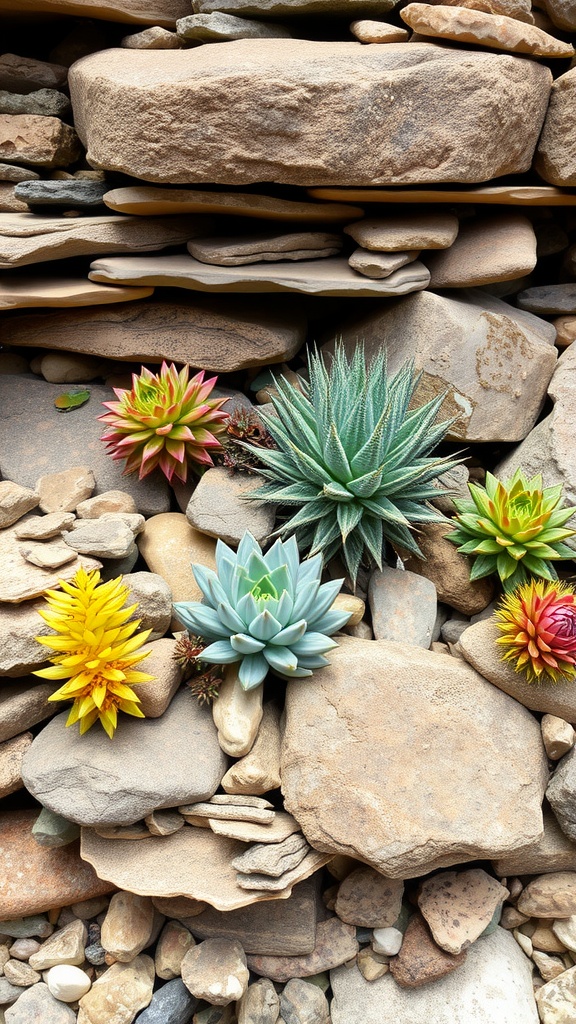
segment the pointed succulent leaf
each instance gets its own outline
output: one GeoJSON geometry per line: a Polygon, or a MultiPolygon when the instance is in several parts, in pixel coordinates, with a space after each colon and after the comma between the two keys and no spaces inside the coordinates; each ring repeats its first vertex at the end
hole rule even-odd
{"type": "Polygon", "coordinates": [[[230,637],[230,644],[233,650],[243,655],[249,655],[257,653],[263,650],[265,644],[247,633],[239,633],[230,637]]]}
{"type": "Polygon", "coordinates": [[[268,672],[268,663],[261,652],[256,654],[248,655],[243,658],[238,671],[238,678],[242,688],[246,691],[253,689],[260,685],[264,680],[268,672]]]}
{"type": "Polygon", "coordinates": [[[269,639],[269,643],[274,646],[290,646],[304,635],[307,629],[307,621],[304,619],[300,619],[280,631],[269,639]]]}
{"type": "Polygon", "coordinates": [[[249,627],[250,634],[259,641],[263,641],[262,646],[273,638],[281,629],[281,623],[266,609],[250,622],[249,627]]]}
{"type": "Polygon", "coordinates": [[[289,647],[279,647],[268,645],[262,653],[269,665],[278,672],[282,674],[289,674],[298,668],[298,658],[289,647]]]}
{"type": "Polygon", "coordinates": [[[202,650],[202,660],[214,664],[228,664],[236,662],[240,660],[241,654],[234,649],[228,640],[218,640],[202,650]]]}

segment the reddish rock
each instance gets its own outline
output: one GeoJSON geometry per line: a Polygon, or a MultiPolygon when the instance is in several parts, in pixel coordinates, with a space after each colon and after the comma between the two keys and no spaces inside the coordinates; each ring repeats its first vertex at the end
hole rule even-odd
{"type": "Polygon", "coordinates": [[[438,980],[458,968],[466,959],[466,951],[455,955],[449,954],[436,945],[421,914],[415,914],[409,922],[399,954],[390,961],[390,970],[396,982],[403,987],[414,988],[438,980]]]}

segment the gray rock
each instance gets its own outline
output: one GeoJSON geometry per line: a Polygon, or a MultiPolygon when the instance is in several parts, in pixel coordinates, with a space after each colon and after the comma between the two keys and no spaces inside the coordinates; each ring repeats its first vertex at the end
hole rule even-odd
{"type": "Polygon", "coordinates": [[[243,15],[268,16],[294,16],[327,13],[345,15],[377,9],[381,15],[393,5],[389,0],[328,0],[329,7],[325,0],[193,0],[193,7],[195,11],[204,12],[224,11],[243,15]]]}
{"type": "Polygon", "coordinates": [[[49,180],[23,182],[16,185],[15,194],[30,206],[62,206],[66,208],[90,208],[104,206],[103,199],[104,194],[109,190],[109,184],[105,181],[99,181],[79,179],[66,179],[64,180],[49,180]]]}
{"type": "Polygon", "coordinates": [[[295,833],[280,843],[272,844],[255,844],[247,849],[245,853],[233,860],[233,867],[245,874],[258,873],[277,878],[293,868],[297,867],[306,856],[310,848],[304,837],[299,833],[295,833]]]}
{"type": "Polygon", "coordinates": [[[19,683],[3,683],[0,689],[0,743],[13,737],[28,729],[32,726],[55,714],[56,708],[53,703],[48,703],[48,698],[54,691],[56,687],[52,682],[40,683],[33,679],[19,683]]]}
{"type": "Polygon", "coordinates": [[[179,977],[167,982],[163,987],[156,990],[149,1005],[138,1015],[136,1024],[190,1024],[194,1012],[198,1001],[189,991],[179,977]]]}
{"type": "Polygon", "coordinates": [[[576,751],[574,747],[558,764],[546,791],[546,795],[563,832],[572,840],[576,841],[576,751]]]}
{"type": "Polygon", "coordinates": [[[520,292],[517,297],[519,308],[536,314],[555,315],[576,313],[576,283],[565,283],[563,284],[551,284],[531,287],[520,292]]]}
{"type": "Polygon", "coordinates": [[[32,835],[38,844],[52,848],[65,846],[79,838],[80,834],[80,827],[76,824],[44,807],[43,807],[32,828],[32,835]]]}
{"type": "Polygon", "coordinates": [[[137,572],[124,575],[122,582],[129,590],[127,601],[128,606],[136,602],[138,606],[130,618],[140,620],[140,630],[152,628],[149,642],[159,639],[164,636],[170,624],[172,613],[172,596],[171,589],[163,578],[157,574],[149,572],[137,572]]]}
{"type": "Polygon", "coordinates": [[[303,979],[294,978],[288,981],[281,994],[280,1001],[280,1011],[282,1019],[286,1024],[330,1024],[330,1018],[328,1001],[322,990],[318,986],[303,979]]]}
{"type": "Polygon", "coordinates": [[[42,474],[61,472],[84,464],[88,452],[96,483],[96,493],[113,489],[126,491],[133,496],[139,512],[148,516],[167,511],[169,507],[169,494],[167,482],[162,475],[140,481],[134,476],[122,476],[122,464],[111,459],[100,439],[103,427],[96,418],[102,410],[101,403],[114,398],[113,389],[100,385],[90,385],[91,397],[85,405],[66,414],[59,413],[52,403],[63,391],[63,387],[23,376],[0,377],[0,401],[3,415],[0,424],[0,475],[32,489],[42,474]],[[42,445],[37,444],[41,435],[42,445]]]}
{"type": "Polygon", "coordinates": [[[191,526],[236,548],[247,528],[261,545],[267,541],[274,527],[275,506],[266,503],[246,500],[249,494],[265,482],[263,478],[252,474],[232,473],[224,467],[215,467],[207,470],[197,483],[186,509],[186,517],[191,526]]]}
{"type": "Polygon", "coordinates": [[[400,570],[384,565],[382,571],[377,570],[372,573],[369,583],[368,594],[375,638],[396,641],[414,645],[428,649],[432,641],[437,609],[437,595],[435,586],[431,581],[410,571],[400,570]]]}
{"type": "Polygon", "coordinates": [[[267,979],[261,978],[249,986],[238,1004],[237,1009],[239,1024],[277,1024],[280,1010],[280,1000],[272,982],[267,979]]]}
{"type": "MultiPolygon", "coordinates": [[[[45,636],[51,633],[51,629],[40,617],[39,610],[45,607],[45,600],[25,601],[17,605],[0,604],[0,677],[18,677],[26,675],[45,664],[48,658],[47,648],[37,643],[35,637],[41,635],[45,636]]],[[[0,708],[3,703],[0,695],[0,708]]],[[[0,724],[0,737],[3,728],[0,724]]],[[[0,710],[0,722],[3,716],[0,710]]],[[[31,681],[37,684],[37,680],[31,681]]]]}
{"type": "Polygon", "coordinates": [[[44,1024],[76,1024],[76,1013],[64,1003],[54,998],[45,983],[40,982],[23,991],[20,997],[5,1013],[6,1024],[31,1024],[36,1021],[40,1021],[44,1024]]]}
{"type": "Polygon", "coordinates": [[[214,793],[226,768],[226,759],[217,742],[215,729],[209,709],[200,706],[188,689],[178,693],[161,718],[141,720],[123,717],[112,744],[102,730],[94,728],[82,737],[76,729],[65,730],[66,712],[56,718],[35,739],[23,764],[23,778],[29,791],[50,809],[80,824],[132,824],[156,809],[208,798],[214,793]]]}
{"type": "Polygon", "coordinates": [[[211,14],[196,14],[178,20],[176,24],[176,30],[179,37],[184,40],[196,40],[200,42],[212,42],[243,39],[278,38],[291,38],[291,32],[283,26],[231,15],[215,12],[211,14]]]}
{"type": "Polygon", "coordinates": [[[134,543],[134,533],[122,520],[114,519],[106,521],[102,520],[83,519],[75,521],[71,530],[67,532],[64,538],[64,543],[78,553],[91,555],[102,558],[119,559],[127,556],[134,543]]]}
{"type": "Polygon", "coordinates": [[[10,53],[3,53],[0,59],[0,88],[11,92],[24,94],[45,88],[59,88],[66,85],[68,70],[64,66],[10,53]]]}
{"type": "Polygon", "coordinates": [[[0,182],[12,182],[16,183],[28,180],[37,180],[41,175],[29,168],[7,163],[0,162],[0,182]]]}
{"type": "Polygon", "coordinates": [[[372,982],[367,982],[356,967],[350,969],[343,967],[331,972],[331,983],[334,995],[331,1010],[332,1024],[380,1024],[384,1021],[408,1021],[412,1024],[475,1024],[539,1024],[533,993],[531,965],[511,934],[498,927],[495,933],[476,942],[468,952],[467,959],[457,970],[432,984],[415,989],[402,988],[389,973],[372,982]]]}
{"type": "Polygon", "coordinates": [[[0,1006],[5,1006],[13,1003],[21,996],[23,991],[20,987],[12,985],[3,975],[0,979],[0,1006]]]}
{"type": "Polygon", "coordinates": [[[0,114],[30,114],[42,116],[51,116],[61,118],[66,117],[70,110],[70,100],[65,94],[52,89],[42,89],[26,94],[11,93],[5,90],[0,90],[0,114]]]}
{"type": "MultiPolygon", "coordinates": [[[[16,938],[24,938],[37,937],[44,938],[50,935],[53,931],[53,927],[43,915],[37,914],[29,916],[0,921],[0,933],[16,938]]],[[[0,1004],[3,1002],[0,998],[0,1004]]]]}

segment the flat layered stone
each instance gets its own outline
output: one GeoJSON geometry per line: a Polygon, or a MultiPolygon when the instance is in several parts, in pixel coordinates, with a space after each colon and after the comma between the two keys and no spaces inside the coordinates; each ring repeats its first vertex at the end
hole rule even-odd
{"type": "Polygon", "coordinates": [[[503,15],[528,24],[534,24],[531,0],[463,0],[432,0],[433,4],[440,3],[447,6],[464,7],[479,11],[483,11],[490,14],[503,15]]]}
{"type": "Polygon", "coordinates": [[[106,205],[117,212],[145,216],[166,214],[170,215],[194,213],[220,214],[239,217],[298,223],[346,222],[364,215],[362,208],[344,203],[334,203],[330,202],[314,203],[249,193],[203,191],[199,190],[140,186],[129,186],[109,191],[104,197],[106,205]]]}
{"type": "Polygon", "coordinates": [[[373,281],[355,273],[344,258],[331,257],[316,261],[305,260],[294,263],[277,262],[272,265],[260,264],[223,268],[201,263],[190,256],[175,255],[160,257],[121,257],[96,260],[91,266],[89,276],[92,281],[121,284],[158,285],[186,288],[196,291],[255,293],[278,292],[296,292],[304,294],[358,296],[398,295],[425,288],[429,282],[429,271],[417,260],[393,273],[383,280],[373,281]]]}
{"type": "Polygon", "coordinates": [[[278,982],[285,982],[293,978],[308,977],[333,968],[353,958],[359,950],[355,928],[342,922],[336,917],[331,917],[318,922],[316,930],[316,943],[313,950],[306,955],[294,956],[260,956],[252,955],[248,957],[248,967],[256,974],[278,982]]]}
{"type": "Polygon", "coordinates": [[[16,93],[27,94],[43,88],[60,88],[66,85],[68,72],[67,68],[61,65],[11,53],[3,53],[0,59],[0,88],[16,93]]]}
{"type": "Polygon", "coordinates": [[[38,179],[40,177],[39,173],[34,171],[30,168],[21,167],[14,164],[0,162],[0,182],[12,182],[17,183],[22,181],[38,179]]]}
{"type": "Polygon", "coordinates": [[[26,94],[13,93],[4,89],[0,90],[0,114],[31,114],[39,116],[64,117],[70,112],[70,101],[66,95],[50,88],[45,88],[26,94]]]}
{"type": "Polygon", "coordinates": [[[293,299],[229,297],[224,308],[221,300],[207,296],[189,296],[184,294],[169,300],[156,296],[154,302],[133,302],[104,309],[96,307],[84,309],[25,314],[11,320],[10,331],[11,343],[17,346],[33,346],[48,345],[52,350],[79,351],[109,359],[155,363],[162,359],[220,372],[231,372],[251,366],[267,365],[292,359],[305,340],[306,319],[293,299]]]}
{"type": "Polygon", "coordinates": [[[543,57],[571,57],[575,52],[573,47],[535,26],[520,22],[514,18],[463,7],[410,3],[401,12],[402,19],[420,36],[439,38],[480,45],[515,53],[525,53],[543,57]]]}
{"type": "Polygon", "coordinates": [[[275,878],[279,878],[287,871],[298,866],[306,856],[310,848],[303,835],[296,833],[279,843],[273,844],[255,844],[234,860],[233,866],[239,871],[245,874],[263,874],[275,878]]]}
{"type": "Polygon", "coordinates": [[[67,210],[75,209],[88,210],[103,206],[103,196],[108,189],[108,183],[104,180],[96,180],[76,178],[66,178],[54,180],[31,182],[23,182],[16,186],[15,195],[24,201],[31,207],[62,207],[67,210]]]}
{"type": "Polygon", "coordinates": [[[292,816],[283,812],[276,812],[273,821],[267,825],[262,825],[254,823],[235,821],[225,821],[213,818],[208,820],[209,826],[216,834],[229,837],[247,843],[277,843],[298,831],[298,823],[292,816]]]}
{"type": "Polygon", "coordinates": [[[81,148],[76,131],[58,118],[29,114],[0,114],[0,158],[15,163],[23,163],[50,169],[67,166],[80,157],[81,148]]]}
{"type": "Polygon", "coordinates": [[[519,292],[517,299],[520,308],[539,314],[565,314],[576,313],[576,283],[562,283],[537,286],[531,287],[519,292]]]}
{"type": "Polygon", "coordinates": [[[389,23],[367,19],[360,19],[351,23],[350,28],[351,33],[362,43],[381,43],[400,42],[407,41],[409,37],[409,33],[405,30],[395,25],[389,23]]]}
{"type": "Polygon", "coordinates": [[[101,51],[76,62],[69,76],[76,128],[88,151],[87,158],[93,167],[122,171],[151,182],[241,184],[269,181],[298,185],[389,184],[451,181],[476,182],[529,169],[545,113],[551,81],[549,69],[517,57],[462,51],[421,43],[366,47],[350,42],[275,40],[244,40],[172,52],[101,51]],[[402,128],[417,103],[419,114],[407,144],[402,128]],[[389,82],[395,104],[381,103],[383,79],[389,82]],[[287,120],[276,113],[284,109],[287,94],[297,99],[287,120]],[[234,119],[229,118],[229,96],[234,95],[234,119]],[[374,115],[367,119],[360,114],[369,107],[374,115]],[[170,133],[164,130],[167,116],[172,119],[170,133]],[[332,131],[337,117],[340,131],[332,131]]]}
{"type": "Polygon", "coordinates": [[[363,248],[387,253],[427,249],[446,249],[454,243],[459,231],[459,222],[457,217],[450,213],[427,214],[394,213],[384,217],[368,218],[344,228],[344,232],[352,237],[363,248]]]}
{"type": "Polygon", "coordinates": [[[536,249],[537,240],[531,221],[517,212],[501,216],[483,217],[473,221],[465,221],[456,240],[450,249],[427,256],[427,265],[431,274],[430,288],[476,287],[503,281],[511,281],[530,273],[536,265],[537,256],[536,249]]]}
{"type": "Polygon", "coordinates": [[[483,870],[478,868],[465,871],[441,872],[423,882],[418,897],[418,905],[439,947],[454,955],[458,954],[470,946],[489,926],[497,909],[510,894],[508,889],[483,870]]]}
{"type": "Polygon", "coordinates": [[[378,279],[387,277],[396,270],[417,258],[419,250],[408,252],[386,253],[372,251],[359,247],[349,256],[349,265],[356,271],[368,277],[378,279]]]}
{"type": "Polygon", "coordinates": [[[26,916],[42,912],[54,907],[61,907],[110,892],[113,886],[97,877],[92,867],[80,859],[77,842],[54,849],[39,845],[32,835],[32,827],[37,816],[37,810],[9,811],[0,815],[0,905],[7,918],[26,916]],[[14,871],[13,864],[18,864],[18,871],[14,871]]]}
{"type": "Polygon", "coordinates": [[[11,12],[22,13],[37,13],[60,14],[85,18],[92,18],[115,22],[143,24],[147,25],[151,23],[173,29],[177,19],[189,13],[190,7],[189,0],[152,0],[152,4],[146,0],[36,0],[2,0],[2,6],[11,12]]]}
{"type": "Polygon", "coordinates": [[[278,38],[290,38],[292,34],[288,29],[283,26],[217,12],[210,14],[196,14],[188,16],[179,20],[176,27],[178,35],[181,39],[203,42],[213,42],[243,39],[278,38]]]}
{"type": "MultiPolygon", "coordinates": [[[[206,219],[195,217],[137,219],[132,217],[104,215],[67,218],[29,213],[5,215],[0,221],[0,268],[7,268],[79,256],[117,253],[157,251],[167,247],[183,244],[200,231],[205,231],[206,219]]],[[[42,186],[67,184],[60,182],[42,182],[42,186]]],[[[25,182],[17,188],[35,184],[25,182]]],[[[92,186],[96,183],[83,183],[92,186]]]]}
{"type": "Polygon", "coordinates": [[[391,878],[410,877],[463,861],[501,856],[538,838],[542,831],[541,800],[548,774],[538,725],[533,716],[462,662],[401,644],[342,637],[331,655],[331,663],[302,687],[288,683],[282,759],[282,785],[287,809],[294,815],[311,845],[318,850],[354,856],[391,878]],[[453,760],[443,756],[447,748],[457,753],[459,786],[453,786],[453,760]],[[355,680],[361,676],[364,699],[358,702],[355,680]],[[410,815],[405,814],[405,794],[410,792],[410,815]],[[314,731],[306,724],[315,721],[314,731]]]}
{"type": "Polygon", "coordinates": [[[78,278],[20,277],[6,278],[0,283],[0,310],[36,307],[54,307],[87,306],[131,301],[147,297],[153,293],[154,289],[150,287],[125,287],[98,285],[86,279],[78,278]]]}
{"type": "Polygon", "coordinates": [[[493,869],[497,876],[503,878],[510,878],[520,875],[528,875],[562,871],[576,871],[576,844],[562,830],[555,815],[547,805],[543,808],[544,831],[542,837],[507,856],[493,861],[493,869]]]}
{"type": "Polygon", "coordinates": [[[187,248],[191,255],[201,262],[221,266],[235,266],[261,262],[276,262],[288,259],[297,260],[328,257],[339,253],[342,247],[341,235],[324,232],[294,232],[287,234],[263,233],[234,237],[199,238],[189,242],[187,248]]]}
{"type": "Polygon", "coordinates": [[[53,703],[49,703],[48,699],[57,687],[52,683],[40,683],[34,677],[26,681],[17,683],[9,683],[3,682],[0,691],[0,742],[4,742],[35,725],[54,714],[56,710],[53,703]]]}
{"type": "Polygon", "coordinates": [[[287,870],[278,877],[274,877],[269,874],[256,872],[245,873],[238,870],[237,879],[238,885],[244,890],[264,890],[272,893],[285,891],[286,886],[291,886],[309,877],[325,865],[331,858],[331,856],[309,848],[305,856],[298,865],[287,870]]]}
{"type": "Polygon", "coordinates": [[[22,760],[32,741],[32,736],[31,732],[26,732],[0,743],[0,799],[20,789],[23,785],[21,774],[21,768],[22,760]]]}
{"type": "Polygon", "coordinates": [[[321,187],[308,189],[308,194],[313,198],[334,202],[383,203],[409,203],[462,204],[548,206],[567,206],[576,205],[576,194],[567,189],[558,188],[548,185],[537,186],[517,185],[491,185],[474,188],[453,186],[413,188],[331,188],[321,187]]]}
{"type": "Polygon", "coordinates": [[[136,840],[120,842],[98,836],[94,830],[83,828],[81,840],[82,857],[95,867],[101,878],[106,878],[119,888],[154,897],[167,897],[182,896],[210,904],[217,910],[230,911],[261,900],[289,898],[292,889],[291,885],[280,892],[246,891],[238,886],[232,860],[244,850],[243,843],[221,836],[216,836],[210,829],[187,827],[171,835],[162,837],[152,836],[144,842],[136,840]]]}
{"type": "MultiPolygon", "coordinates": [[[[80,554],[73,560],[55,569],[41,568],[27,560],[21,552],[21,544],[15,534],[15,526],[0,531],[0,602],[15,604],[42,596],[47,589],[57,587],[59,580],[72,578],[82,565],[87,571],[101,567],[101,563],[95,559],[80,554]]],[[[55,544],[59,546],[59,541],[47,541],[45,545],[49,548],[55,544]]]]}
{"type": "Polygon", "coordinates": [[[193,9],[198,12],[206,12],[219,11],[247,15],[268,16],[272,17],[323,14],[335,15],[333,14],[347,15],[369,11],[382,13],[393,6],[392,0],[193,0],[193,9]]]}

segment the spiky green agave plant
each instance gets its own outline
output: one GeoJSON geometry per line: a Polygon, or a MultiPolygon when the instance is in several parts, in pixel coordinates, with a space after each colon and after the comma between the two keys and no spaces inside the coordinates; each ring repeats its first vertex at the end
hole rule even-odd
{"type": "Polygon", "coordinates": [[[250,499],[296,507],[297,511],[275,532],[282,536],[294,534],[301,550],[322,554],[326,561],[341,549],[347,570],[354,584],[364,551],[381,567],[383,549],[386,539],[423,557],[411,532],[413,525],[445,521],[442,515],[426,503],[441,493],[432,481],[455,464],[452,458],[428,457],[453,421],[436,422],[444,394],[409,412],[409,405],[419,379],[409,361],[393,376],[388,376],[384,348],[366,365],[364,347],[360,344],[349,362],[343,344],[338,342],[329,369],[319,352],[311,353],[308,360],[310,383],[302,382],[303,393],[282,377],[276,378],[277,395],[270,396],[278,416],[258,410],[279,450],[258,450],[258,458],[263,467],[259,472],[268,481],[250,494],[250,499]]]}

